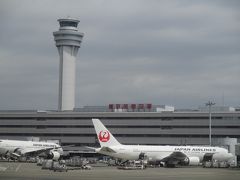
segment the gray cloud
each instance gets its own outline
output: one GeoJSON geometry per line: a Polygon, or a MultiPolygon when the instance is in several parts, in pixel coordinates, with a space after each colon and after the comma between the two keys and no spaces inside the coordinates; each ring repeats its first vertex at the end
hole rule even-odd
{"type": "Polygon", "coordinates": [[[147,1],[111,1],[107,0],[77,1],[59,1],[1,0],[0,5],[0,20],[1,24],[0,35],[0,109],[57,109],[58,69],[58,54],[53,39],[52,32],[58,30],[57,18],[69,16],[80,18],[79,30],[85,34],[81,48],[79,52],[77,63],[77,81],[76,106],[89,105],[101,105],[111,103],[117,103],[148,102],[156,104],[170,104],[180,107],[195,107],[206,102],[210,98],[221,104],[223,93],[227,105],[239,106],[240,88],[239,80],[240,70],[240,30],[239,1],[157,1],[153,0],[147,1]]]}

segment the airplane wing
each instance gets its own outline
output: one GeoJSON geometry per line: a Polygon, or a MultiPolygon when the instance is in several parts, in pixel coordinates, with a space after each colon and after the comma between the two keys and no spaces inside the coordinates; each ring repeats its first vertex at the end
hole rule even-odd
{"type": "Polygon", "coordinates": [[[181,152],[177,151],[178,152],[174,152],[172,153],[168,156],[162,159],[161,161],[166,163],[169,164],[176,164],[180,162],[181,161],[185,161],[183,160],[187,157],[186,154],[185,154],[181,152]]]}
{"type": "Polygon", "coordinates": [[[107,152],[116,153],[116,151],[115,151],[109,147],[105,147],[97,148],[85,146],[86,148],[94,150],[97,152],[101,151],[102,152],[107,152]]]}
{"type": "Polygon", "coordinates": [[[13,153],[12,151],[11,156],[19,157],[23,155],[36,154],[41,154],[43,152],[49,151],[55,148],[52,147],[48,147],[50,148],[24,148],[26,149],[17,148],[13,153]]]}
{"type": "Polygon", "coordinates": [[[103,147],[99,150],[102,151],[113,153],[115,153],[117,152],[112,149],[108,147],[103,147]]]}
{"type": "Polygon", "coordinates": [[[50,147],[48,147],[50,148],[28,148],[21,150],[20,149],[21,154],[25,154],[23,155],[34,153],[39,154],[43,152],[49,151],[56,148],[50,147]]]}
{"type": "Polygon", "coordinates": [[[97,148],[98,150],[98,148],[86,146],[82,146],[88,149],[95,150],[95,152],[97,148]]]}

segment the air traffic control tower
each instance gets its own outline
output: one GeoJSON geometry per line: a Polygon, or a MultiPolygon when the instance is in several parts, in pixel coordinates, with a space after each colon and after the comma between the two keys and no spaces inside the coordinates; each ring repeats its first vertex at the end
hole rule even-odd
{"type": "Polygon", "coordinates": [[[78,32],[77,26],[80,21],[76,19],[68,18],[64,19],[58,19],[60,26],[59,30],[55,32],[53,32],[55,43],[56,41],[56,46],[58,49],[59,54],[60,58],[59,75],[59,89],[58,106],[58,110],[61,111],[70,110],[70,111],[74,109],[75,105],[75,86],[76,56],[84,35],[83,33],[78,32]]]}

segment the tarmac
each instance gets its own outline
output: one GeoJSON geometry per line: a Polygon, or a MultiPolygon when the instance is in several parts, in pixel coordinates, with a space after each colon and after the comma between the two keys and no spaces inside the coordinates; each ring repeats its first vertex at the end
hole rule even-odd
{"type": "Polygon", "coordinates": [[[67,172],[56,172],[48,170],[42,170],[40,165],[39,167],[34,163],[0,162],[0,179],[3,180],[77,180],[112,180],[157,180],[161,179],[166,180],[176,180],[174,179],[183,180],[240,180],[240,168],[213,168],[191,167],[169,168],[149,168],[142,170],[120,170],[115,167],[101,166],[103,167],[93,167],[92,170],[71,170],[67,172]]]}

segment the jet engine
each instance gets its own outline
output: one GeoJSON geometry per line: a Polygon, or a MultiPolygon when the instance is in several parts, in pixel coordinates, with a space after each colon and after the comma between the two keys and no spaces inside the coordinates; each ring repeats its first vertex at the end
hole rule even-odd
{"type": "Polygon", "coordinates": [[[199,165],[200,161],[199,157],[186,157],[182,163],[184,165],[199,165]]]}
{"type": "Polygon", "coordinates": [[[51,150],[53,151],[50,151],[50,155],[49,153],[48,158],[53,160],[54,161],[58,161],[60,157],[61,156],[59,152],[55,151],[51,150]]]}
{"type": "Polygon", "coordinates": [[[148,156],[144,153],[142,151],[139,155],[139,160],[145,160],[147,157],[148,156]]]}
{"type": "Polygon", "coordinates": [[[13,150],[12,154],[15,154],[20,156],[21,154],[21,150],[23,149],[19,148],[17,148],[13,150]]]}

